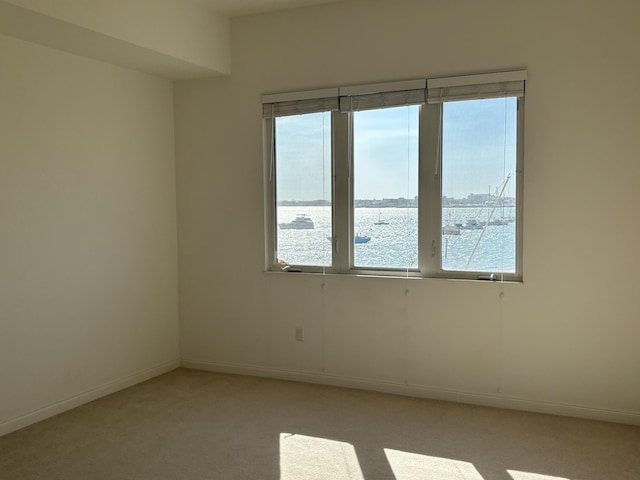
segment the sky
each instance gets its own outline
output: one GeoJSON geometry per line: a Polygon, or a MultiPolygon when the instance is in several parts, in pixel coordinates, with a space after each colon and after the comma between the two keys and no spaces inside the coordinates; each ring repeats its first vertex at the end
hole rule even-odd
{"type": "Polygon", "coordinates": [[[358,199],[412,198],[418,194],[418,133],[419,107],[415,106],[401,107],[356,112],[354,116],[354,197],[358,199]]]}
{"type": "MultiPolygon", "coordinates": [[[[490,99],[445,103],[443,108],[442,183],[442,194],[448,197],[463,198],[472,192],[476,194],[494,192],[509,174],[515,179],[516,157],[517,105],[515,97],[505,99],[490,99]]],[[[510,181],[505,196],[515,196],[515,182],[510,181]]]]}
{"type": "MultiPolygon", "coordinates": [[[[514,178],[516,153],[516,98],[446,102],[443,107],[442,181],[443,195],[455,198],[463,198],[472,193],[488,193],[495,190],[510,173],[514,178]]],[[[354,199],[413,198],[418,192],[418,132],[419,106],[405,106],[359,112],[354,113],[354,199]]],[[[331,200],[331,113],[325,112],[276,118],[276,176],[278,200],[331,200]]],[[[515,182],[511,182],[505,196],[515,196],[515,182]]]]}
{"type": "Polygon", "coordinates": [[[276,118],[275,134],[276,154],[276,178],[277,200],[331,200],[331,112],[322,112],[302,115],[280,117],[276,118]]]}

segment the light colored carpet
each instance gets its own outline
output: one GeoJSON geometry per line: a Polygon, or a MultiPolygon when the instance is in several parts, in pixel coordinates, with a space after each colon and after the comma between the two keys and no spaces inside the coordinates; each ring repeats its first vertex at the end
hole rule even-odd
{"type": "Polygon", "coordinates": [[[156,479],[238,479],[473,480],[636,480],[640,479],[640,427],[472,406],[315,385],[179,369],[0,438],[0,480],[59,479],[156,479]]]}

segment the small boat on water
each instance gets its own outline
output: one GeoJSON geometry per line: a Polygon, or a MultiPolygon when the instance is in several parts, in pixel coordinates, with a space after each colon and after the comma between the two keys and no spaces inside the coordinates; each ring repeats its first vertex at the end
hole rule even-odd
{"type": "MultiPolygon", "coordinates": [[[[368,243],[371,239],[371,237],[369,236],[364,235],[356,234],[354,238],[354,243],[357,244],[361,244],[368,243]]],[[[331,241],[332,237],[327,235],[327,239],[331,241]]]]}
{"type": "Polygon", "coordinates": [[[308,215],[304,214],[298,214],[295,219],[290,222],[279,223],[280,229],[314,229],[315,227],[314,223],[308,215]]]}
{"type": "Polygon", "coordinates": [[[475,219],[471,218],[467,219],[465,224],[460,223],[456,223],[455,226],[462,230],[473,230],[482,229],[483,225],[475,219]]]}
{"type": "Polygon", "coordinates": [[[442,227],[442,234],[445,235],[459,235],[461,234],[460,229],[460,227],[456,225],[447,225],[442,227]]]}
{"type": "Polygon", "coordinates": [[[357,234],[359,235],[355,235],[354,239],[354,243],[357,244],[361,244],[368,243],[371,239],[371,237],[365,235],[361,235],[357,234]]]}
{"type": "Polygon", "coordinates": [[[486,226],[484,225],[491,226],[501,226],[508,225],[509,221],[506,219],[502,218],[500,219],[494,219],[486,221],[483,221],[479,222],[482,227],[486,226]]]}
{"type": "Polygon", "coordinates": [[[373,224],[378,225],[389,225],[389,222],[385,220],[381,217],[381,213],[379,211],[379,216],[378,221],[373,224]]]}

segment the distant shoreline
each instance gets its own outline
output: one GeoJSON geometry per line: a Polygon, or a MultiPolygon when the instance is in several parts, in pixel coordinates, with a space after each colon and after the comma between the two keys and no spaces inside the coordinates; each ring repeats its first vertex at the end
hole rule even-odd
{"type": "MultiPolygon", "coordinates": [[[[418,208],[418,205],[379,204],[381,205],[360,205],[356,203],[355,208],[368,208],[375,209],[398,208],[418,208]]],[[[311,206],[330,207],[331,203],[323,204],[319,204],[312,202],[278,202],[278,207],[309,207],[311,206]]],[[[459,203],[455,204],[443,205],[442,208],[474,208],[489,207],[493,208],[495,204],[482,204],[474,203],[462,204],[459,203]]],[[[504,205],[497,205],[498,208],[504,207],[505,208],[514,208],[516,205],[506,204],[504,205]]]]}

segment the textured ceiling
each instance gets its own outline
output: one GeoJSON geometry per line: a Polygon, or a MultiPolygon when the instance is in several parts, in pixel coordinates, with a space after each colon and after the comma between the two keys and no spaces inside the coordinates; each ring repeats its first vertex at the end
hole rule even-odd
{"type": "Polygon", "coordinates": [[[208,6],[214,11],[229,16],[235,16],[267,12],[320,4],[331,3],[346,0],[191,0],[193,1],[208,6]]]}

